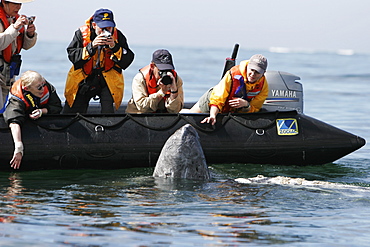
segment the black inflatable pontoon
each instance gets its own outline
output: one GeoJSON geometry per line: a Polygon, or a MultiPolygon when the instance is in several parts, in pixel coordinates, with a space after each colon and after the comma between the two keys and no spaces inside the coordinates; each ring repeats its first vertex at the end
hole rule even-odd
{"type": "MultiPolygon", "coordinates": [[[[206,158],[208,163],[245,163],[291,165],[318,165],[332,162],[362,147],[365,143],[364,139],[303,114],[303,92],[299,77],[285,72],[275,71],[267,71],[265,75],[269,84],[269,94],[260,113],[242,114],[219,114],[216,126],[199,123],[208,114],[124,114],[124,106],[115,114],[106,115],[95,113],[99,110],[91,106],[92,111],[88,114],[82,115],[47,115],[36,121],[28,120],[22,128],[22,137],[25,149],[21,169],[100,168],[98,169],[115,168],[144,167],[155,165],[161,150],[168,137],[183,125],[189,123],[197,129],[206,158]]],[[[0,116],[0,160],[2,169],[10,169],[9,163],[14,150],[13,140],[8,127],[0,116]]],[[[225,70],[234,64],[237,50],[236,46],[233,53],[233,58],[226,60],[225,70]]]]}
{"type": "MultiPolygon", "coordinates": [[[[70,115],[46,116],[36,121],[27,121],[22,130],[25,153],[22,163],[21,169],[101,168],[99,169],[154,166],[162,148],[168,137],[182,126],[188,123],[192,124],[198,131],[203,149],[208,163],[245,163],[291,165],[318,165],[332,162],[362,147],[365,143],[364,139],[302,114],[293,111],[281,112],[276,111],[248,114],[220,114],[215,126],[200,123],[206,114],[142,114],[128,115],[124,114],[108,115],[70,115]]],[[[8,165],[13,153],[13,141],[9,130],[1,118],[0,125],[0,160],[3,169],[10,169],[8,165]]]]}

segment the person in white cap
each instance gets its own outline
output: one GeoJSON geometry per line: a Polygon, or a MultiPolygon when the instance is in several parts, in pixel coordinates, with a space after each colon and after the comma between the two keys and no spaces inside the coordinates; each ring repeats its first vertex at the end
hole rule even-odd
{"type": "Polygon", "coordinates": [[[19,75],[21,63],[21,57],[20,53],[21,49],[27,50],[31,48],[36,44],[37,38],[37,33],[35,32],[34,17],[28,17],[24,15],[20,15],[19,12],[23,3],[31,2],[34,0],[1,0],[0,7],[0,87],[0,114],[5,110],[4,104],[8,95],[10,87],[15,80],[15,76],[19,75]]]}
{"type": "Polygon", "coordinates": [[[245,60],[230,69],[216,86],[208,90],[188,112],[193,113],[210,113],[210,116],[205,118],[201,123],[209,123],[213,125],[216,123],[216,117],[218,113],[238,112],[239,113],[251,113],[260,111],[264,102],[268,95],[268,84],[264,75],[266,71],[268,63],[266,58],[262,54],[257,54],[252,56],[249,60],[245,60]]]}

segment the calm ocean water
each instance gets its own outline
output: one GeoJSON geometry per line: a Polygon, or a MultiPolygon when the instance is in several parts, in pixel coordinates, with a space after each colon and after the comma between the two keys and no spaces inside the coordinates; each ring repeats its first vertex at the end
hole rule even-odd
{"type": "MultiPolygon", "coordinates": [[[[130,169],[109,171],[105,170],[78,170],[11,172],[0,172],[0,246],[7,246],[245,246],[368,246],[370,241],[370,161],[369,144],[359,150],[331,164],[301,167],[241,164],[209,164],[214,178],[209,182],[183,180],[165,181],[151,178],[153,168],[130,169]],[[254,177],[258,175],[269,177],[282,176],[335,183],[314,186],[271,184],[240,184],[233,179],[254,177]]],[[[289,51],[280,53],[263,50],[250,50],[242,46],[238,55],[238,61],[245,59],[256,53],[263,53],[269,60],[269,69],[285,71],[300,76],[304,88],[305,106],[304,112],[308,115],[370,140],[370,105],[367,101],[370,93],[370,54],[341,55],[335,52],[289,51]]],[[[175,47],[142,47],[130,45],[136,54],[135,62],[125,73],[126,84],[124,101],[127,102],[131,94],[131,81],[139,68],[149,63],[153,50],[160,48],[167,48],[172,52],[177,71],[184,81],[185,98],[186,102],[194,102],[211,86],[217,83],[220,78],[225,58],[231,55],[233,43],[229,49],[183,48],[175,47]]],[[[70,66],[65,49],[68,43],[40,43],[35,48],[23,52],[23,71],[31,69],[42,73],[49,82],[54,83],[62,99],[65,79],[70,66]]]]}

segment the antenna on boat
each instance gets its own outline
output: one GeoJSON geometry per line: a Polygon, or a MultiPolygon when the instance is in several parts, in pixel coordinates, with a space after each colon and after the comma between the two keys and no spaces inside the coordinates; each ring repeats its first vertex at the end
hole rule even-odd
{"type": "Polygon", "coordinates": [[[223,74],[222,72],[222,76],[221,79],[225,74],[226,72],[234,66],[235,66],[236,62],[235,62],[237,55],[239,47],[239,44],[236,43],[234,46],[234,47],[231,58],[230,57],[226,58],[224,69],[223,74]]]}

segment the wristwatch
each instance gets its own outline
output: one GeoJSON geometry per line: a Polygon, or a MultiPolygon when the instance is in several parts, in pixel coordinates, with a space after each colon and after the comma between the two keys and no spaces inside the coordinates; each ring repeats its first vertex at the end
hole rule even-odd
{"type": "Polygon", "coordinates": [[[249,109],[251,106],[249,102],[248,101],[248,106],[244,106],[243,108],[245,109],[249,109]]]}

